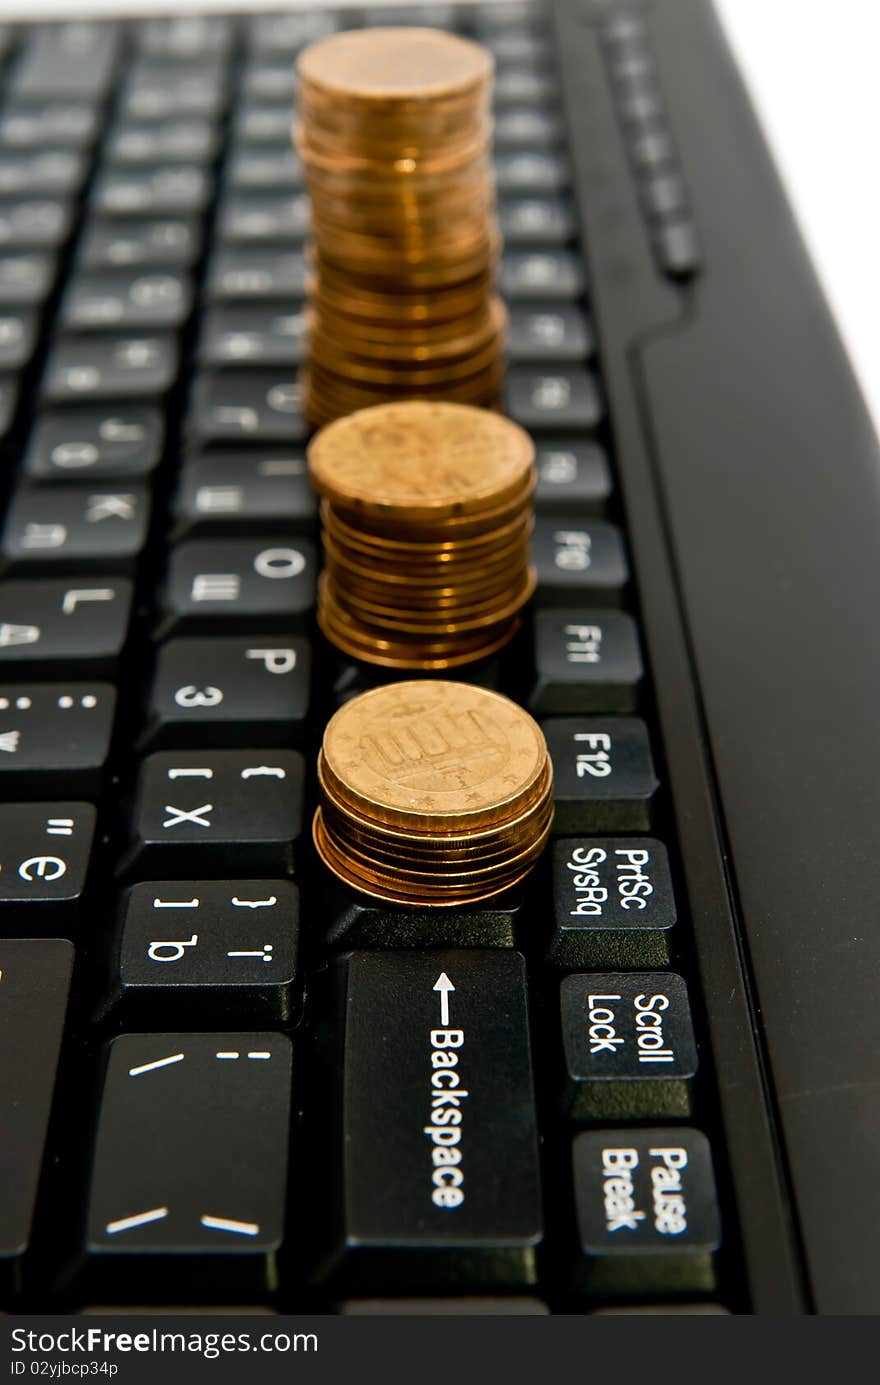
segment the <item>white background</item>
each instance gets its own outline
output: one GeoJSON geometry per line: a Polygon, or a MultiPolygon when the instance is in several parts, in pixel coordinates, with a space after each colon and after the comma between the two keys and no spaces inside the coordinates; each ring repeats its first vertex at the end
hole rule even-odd
{"type": "MultiPolygon", "coordinates": [[[[880,0],[715,0],[773,151],[880,433],[880,0]]],[[[0,16],[77,15],[110,11],[137,12],[251,8],[247,0],[61,0],[0,0],[0,16]]],[[[282,0],[264,0],[265,8],[282,8],[282,0]]]]}

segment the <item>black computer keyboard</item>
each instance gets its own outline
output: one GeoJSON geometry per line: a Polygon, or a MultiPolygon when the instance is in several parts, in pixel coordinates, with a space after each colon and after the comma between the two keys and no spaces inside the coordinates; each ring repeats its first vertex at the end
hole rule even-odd
{"type": "MultiPolygon", "coordinates": [[[[681,617],[696,578],[674,555],[683,538],[711,564],[717,516],[700,488],[713,457],[688,444],[687,424],[721,431],[752,407],[713,422],[712,386],[664,357],[664,341],[717,291],[722,198],[705,198],[709,164],[682,155],[681,103],[701,96],[708,142],[743,119],[727,61],[704,5],[468,5],[4,27],[0,155],[0,407],[6,504],[0,542],[0,1288],[8,1311],[241,1306],[310,1313],[785,1312],[867,1302],[878,1263],[856,1246],[857,1276],[830,1273],[831,1246],[813,1246],[809,1187],[798,1230],[790,1182],[803,1172],[782,1089],[772,1091],[773,994],[788,1004],[784,964],[776,981],[747,950],[708,748],[727,753],[693,678],[700,617],[681,617]],[[536,597],[512,649],[466,675],[513,696],[543,721],[557,785],[555,838],[535,876],[513,897],[466,911],[399,913],[346,891],[317,864],[310,843],[317,745],[332,710],[385,675],[349,663],[317,633],[314,607],[320,553],[296,371],[303,357],[308,202],[290,135],[297,51],[334,27],[409,21],[454,27],[489,44],[497,59],[495,162],[510,335],[504,406],[537,443],[536,597]],[[468,1196],[454,1224],[431,1208],[433,1124],[431,1073],[459,1046],[470,1096],[459,1104],[468,1196]],[[680,427],[678,490],[652,472],[638,410],[661,379],[680,427]],[[652,370],[632,364],[635,336],[657,347],[652,370]]],[[[739,637],[735,598],[718,552],[717,619],[739,637]]],[[[675,428],[657,408],[655,442],[662,451],[675,428]]],[[[772,808],[758,785],[753,818],[772,808]]]]}

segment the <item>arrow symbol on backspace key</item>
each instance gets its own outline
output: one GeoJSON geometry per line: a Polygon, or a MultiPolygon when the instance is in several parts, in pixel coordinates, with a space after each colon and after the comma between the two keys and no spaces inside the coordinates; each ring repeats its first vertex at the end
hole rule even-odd
{"type": "Polygon", "coordinates": [[[438,978],[433,988],[434,992],[440,992],[441,1000],[441,1024],[446,1027],[449,1022],[449,994],[456,989],[445,972],[443,972],[438,978]]]}

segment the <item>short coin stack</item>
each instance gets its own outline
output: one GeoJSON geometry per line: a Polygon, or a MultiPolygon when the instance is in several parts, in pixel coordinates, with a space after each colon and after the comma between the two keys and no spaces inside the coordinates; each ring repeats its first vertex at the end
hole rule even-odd
{"type": "Polygon", "coordinates": [[[535,575],[529,559],[529,542],[533,524],[534,447],[526,432],[496,413],[459,404],[405,401],[366,408],[328,425],[313,439],[308,452],[311,481],[323,499],[321,510],[325,563],[319,586],[318,621],[327,638],[346,653],[368,663],[403,669],[431,671],[463,665],[498,651],[517,629],[519,611],[534,591],[535,575]]]}
{"type": "Polygon", "coordinates": [[[495,402],[501,381],[506,315],[492,288],[499,247],[490,159],[492,56],[469,40],[428,29],[385,29],[339,33],[309,47],[299,58],[298,119],[294,140],[304,162],[312,212],[312,270],[308,362],[304,378],[306,415],[315,426],[360,407],[390,399],[421,397],[485,405],[495,402]]]}
{"type": "Polygon", "coordinates": [[[366,692],[342,707],[326,726],[318,767],[321,802],[314,819],[313,834],[318,853],[332,872],[363,894],[392,903],[416,907],[450,907],[496,896],[520,881],[534,865],[549,835],[553,813],[551,762],[540,726],[522,709],[500,695],[472,685],[435,680],[395,683],[366,692]]]}

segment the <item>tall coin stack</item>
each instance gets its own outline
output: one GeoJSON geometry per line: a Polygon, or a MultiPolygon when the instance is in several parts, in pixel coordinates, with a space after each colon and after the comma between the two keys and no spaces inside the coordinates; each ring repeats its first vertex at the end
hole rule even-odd
{"type": "Polygon", "coordinates": [[[294,137],[305,166],[312,216],[310,320],[304,395],[307,418],[316,426],[363,406],[399,398],[448,399],[485,406],[497,401],[503,366],[505,312],[493,289],[499,248],[490,157],[492,56],[470,40],[428,29],[384,29],[343,32],[308,47],[299,58],[298,122],[294,137]]]}
{"type": "Polygon", "coordinates": [[[318,767],[321,803],[314,817],[313,834],[318,853],[332,872],[361,893],[402,906],[450,907],[496,896],[521,880],[536,862],[549,834],[553,818],[552,767],[542,730],[524,710],[500,695],[468,684],[434,680],[389,684],[363,694],[343,706],[326,726],[318,767]]]}
{"type": "Polygon", "coordinates": [[[369,663],[408,670],[438,670],[467,664],[499,650],[517,629],[519,612],[534,590],[535,574],[530,564],[529,542],[533,524],[534,447],[526,432],[497,413],[460,404],[405,401],[360,410],[328,425],[311,441],[308,453],[311,482],[323,498],[321,510],[325,563],[319,585],[318,621],[326,636],[345,653],[369,663]]]}

